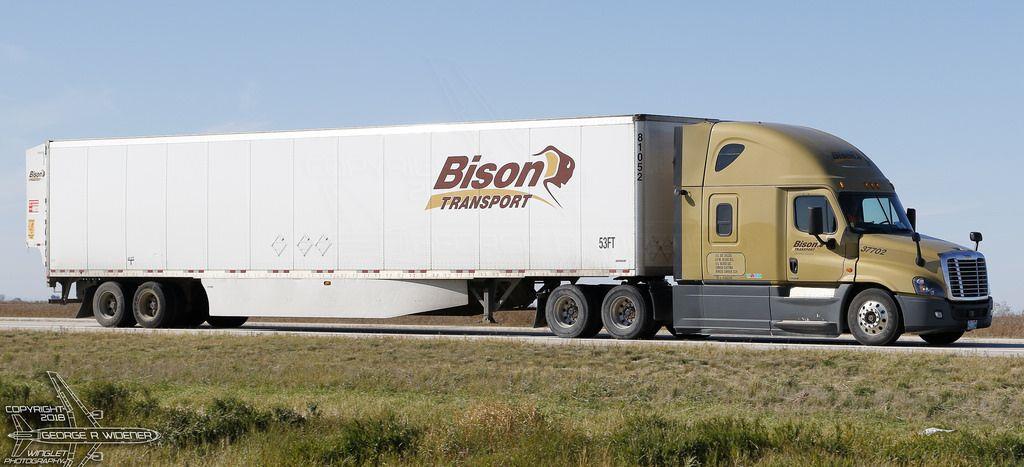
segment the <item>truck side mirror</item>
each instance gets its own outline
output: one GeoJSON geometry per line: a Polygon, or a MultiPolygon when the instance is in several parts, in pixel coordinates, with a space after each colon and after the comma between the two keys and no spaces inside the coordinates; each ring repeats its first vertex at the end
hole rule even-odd
{"type": "Polygon", "coordinates": [[[808,233],[816,238],[818,242],[825,246],[830,250],[836,249],[837,243],[834,238],[830,238],[826,241],[820,237],[824,232],[824,212],[822,207],[809,207],[810,217],[810,224],[808,227],[808,233]]]}
{"type": "Polygon", "coordinates": [[[816,237],[824,233],[824,218],[823,209],[820,207],[809,207],[810,222],[808,229],[808,233],[811,235],[816,237]]]}
{"type": "Polygon", "coordinates": [[[915,243],[916,252],[915,263],[920,267],[924,267],[926,263],[923,258],[920,246],[921,237],[918,232],[914,231],[911,236],[911,240],[915,243]]]}
{"type": "Polygon", "coordinates": [[[979,232],[971,232],[970,235],[970,240],[975,243],[975,251],[978,251],[980,242],[983,240],[983,235],[979,232]]]}
{"type": "Polygon", "coordinates": [[[912,208],[907,208],[906,215],[910,223],[912,230],[917,231],[917,226],[916,209],[912,208]]]}

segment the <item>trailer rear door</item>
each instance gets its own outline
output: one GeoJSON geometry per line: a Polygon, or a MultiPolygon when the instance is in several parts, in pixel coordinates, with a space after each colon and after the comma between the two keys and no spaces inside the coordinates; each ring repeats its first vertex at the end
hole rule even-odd
{"type": "Polygon", "coordinates": [[[26,153],[26,241],[27,247],[40,249],[45,257],[46,233],[46,217],[48,201],[48,186],[47,145],[43,144],[29,149],[26,153]]]}

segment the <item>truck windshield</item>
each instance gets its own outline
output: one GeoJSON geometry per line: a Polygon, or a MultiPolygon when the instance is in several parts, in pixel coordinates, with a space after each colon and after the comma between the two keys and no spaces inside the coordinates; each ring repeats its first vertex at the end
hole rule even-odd
{"type": "Polygon", "coordinates": [[[912,229],[905,211],[895,193],[839,193],[839,199],[842,210],[852,230],[859,233],[911,233],[912,229]]]}

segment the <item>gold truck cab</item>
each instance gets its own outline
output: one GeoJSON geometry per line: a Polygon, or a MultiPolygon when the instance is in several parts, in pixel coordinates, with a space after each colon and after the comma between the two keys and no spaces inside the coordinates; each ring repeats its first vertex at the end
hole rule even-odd
{"type": "MultiPolygon", "coordinates": [[[[954,342],[966,331],[991,325],[991,307],[984,256],[975,250],[916,233],[914,211],[904,209],[891,182],[863,152],[838,137],[806,127],[760,123],[707,121],[682,127],[676,169],[678,232],[673,293],[672,329],[678,334],[803,334],[836,336],[850,331],[861,344],[890,345],[904,332],[919,333],[928,343],[943,344],[954,342]]],[[[980,240],[980,234],[972,232],[972,240],[980,240]]]]}

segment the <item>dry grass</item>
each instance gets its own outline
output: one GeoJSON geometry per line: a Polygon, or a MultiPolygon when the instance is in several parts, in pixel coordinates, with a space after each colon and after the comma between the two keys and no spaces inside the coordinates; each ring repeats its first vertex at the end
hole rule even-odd
{"type": "Polygon", "coordinates": [[[1024,314],[1005,314],[994,316],[993,323],[991,327],[974,331],[968,334],[969,337],[988,337],[1011,338],[1024,338],[1024,314]]]}
{"type": "Polygon", "coordinates": [[[78,305],[56,305],[47,303],[33,302],[0,302],[0,317],[35,317],[58,318],[73,318],[78,310],[78,305]]]}
{"type": "MultiPolygon", "coordinates": [[[[168,436],[160,446],[106,450],[113,464],[203,465],[408,463],[413,464],[704,464],[831,465],[934,464],[983,465],[1024,463],[1024,367],[1018,359],[963,356],[778,350],[760,351],[712,346],[648,347],[541,346],[526,343],[327,338],[295,336],[157,335],[0,332],[0,403],[53,402],[43,370],[59,370],[90,404],[99,399],[110,415],[103,423],[151,426],[168,436]],[[924,437],[917,433],[928,427],[952,428],[956,433],[924,437]]],[[[9,440],[2,438],[0,450],[11,448],[9,440]]]]}

